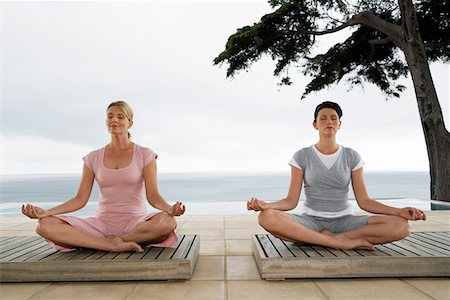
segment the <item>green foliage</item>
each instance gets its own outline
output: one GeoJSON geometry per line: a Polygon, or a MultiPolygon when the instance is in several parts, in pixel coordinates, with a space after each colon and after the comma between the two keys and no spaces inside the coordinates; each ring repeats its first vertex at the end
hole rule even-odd
{"type": "MultiPolygon", "coordinates": [[[[310,52],[316,41],[314,32],[328,30],[342,24],[356,14],[363,11],[368,11],[392,24],[401,25],[401,18],[397,0],[361,0],[353,5],[341,0],[328,1],[324,0],[269,0],[270,4],[277,9],[273,13],[263,16],[258,23],[238,29],[236,33],[230,36],[223,52],[213,60],[215,64],[228,63],[227,77],[235,75],[238,71],[247,69],[252,63],[258,60],[264,55],[268,55],[277,62],[273,75],[278,76],[292,65],[299,65],[305,75],[313,76],[302,97],[312,92],[320,90],[343,79],[353,86],[369,82],[376,85],[388,96],[398,97],[405,87],[395,83],[399,78],[407,75],[408,69],[399,49],[392,42],[384,43],[372,43],[371,41],[380,41],[386,38],[385,35],[369,27],[357,25],[352,35],[346,40],[333,46],[325,53],[311,57],[310,52]]],[[[428,57],[430,61],[441,60],[447,63],[450,59],[449,42],[450,17],[449,19],[450,4],[448,0],[421,0],[416,3],[418,24],[428,57]]],[[[288,85],[292,83],[289,75],[281,78],[280,85],[288,85]]]]}
{"type": "Polygon", "coordinates": [[[418,12],[417,16],[421,35],[424,43],[428,59],[432,61],[440,60],[444,62],[450,62],[450,4],[448,0],[430,0],[428,1],[423,1],[415,5],[418,12]]]}
{"type": "MultiPolygon", "coordinates": [[[[292,61],[297,61],[301,55],[309,54],[309,48],[313,45],[314,39],[312,36],[299,33],[297,28],[306,28],[313,29],[314,25],[312,19],[313,12],[306,7],[301,7],[296,3],[285,3],[274,13],[263,16],[260,22],[251,26],[247,26],[238,29],[234,35],[230,36],[226,45],[226,50],[213,60],[216,65],[225,61],[229,64],[227,76],[232,76],[236,71],[248,68],[250,64],[257,60],[264,54],[268,54],[274,59],[278,59],[274,74],[277,75],[292,61]]],[[[282,1],[275,1],[278,3],[284,2],[282,1]]]]}
{"type": "Polygon", "coordinates": [[[392,43],[378,46],[376,48],[367,42],[368,39],[372,40],[377,38],[380,34],[376,31],[367,27],[361,26],[344,42],[334,45],[327,53],[318,55],[312,58],[307,58],[307,62],[305,63],[303,73],[313,77],[312,81],[308,84],[302,98],[311,92],[320,90],[331,84],[339,82],[345,75],[350,86],[361,85],[366,81],[376,85],[389,96],[399,97],[399,93],[403,90],[402,86],[391,84],[398,78],[407,74],[408,67],[399,56],[397,50],[392,43]]]}

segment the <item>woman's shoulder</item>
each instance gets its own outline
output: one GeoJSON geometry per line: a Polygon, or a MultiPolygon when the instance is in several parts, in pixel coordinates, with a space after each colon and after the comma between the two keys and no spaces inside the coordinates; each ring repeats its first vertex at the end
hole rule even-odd
{"type": "Polygon", "coordinates": [[[142,146],[138,144],[135,143],[135,150],[138,157],[143,161],[144,165],[145,166],[152,161],[152,160],[157,158],[158,156],[151,148],[142,146]]]}
{"type": "Polygon", "coordinates": [[[349,161],[356,162],[358,162],[362,160],[361,156],[357,151],[352,148],[348,147],[343,147],[342,145],[342,150],[345,155],[349,161]]]}
{"type": "Polygon", "coordinates": [[[154,152],[151,148],[139,145],[139,144],[134,143],[136,151],[139,153],[144,154],[154,153],[154,152]]]}
{"type": "Polygon", "coordinates": [[[296,162],[308,160],[311,154],[311,151],[313,151],[312,146],[308,146],[310,147],[305,147],[300,149],[294,153],[293,158],[296,162]]]}
{"type": "Polygon", "coordinates": [[[359,155],[359,153],[357,151],[350,147],[343,146],[341,145],[343,151],[349,153],[351,155],[359,155]]]}
{"type": "Polygon", "coordinates": [[[86,155],[82,158],[85,163],[89,169],[94,170],[99,166],[102,160],[102,155],[104,147],[101,147],[101,148],[91,151],[86,155]]]}
{"type": "Polygon", "coordinates": [[[312,146],[307,146],[309,147],[304,147],[298,150],[294,153],[294,156],[303,155],[304,155],[308,153],[312,150],[312,146]]]}
{"type": "Polygon", "coordinates": [[[100,155],[101,155],[102,152],[105,147],[105,146],[102,147],[91,151],[85,156],[88,157],[96,157],[100,155]]]}

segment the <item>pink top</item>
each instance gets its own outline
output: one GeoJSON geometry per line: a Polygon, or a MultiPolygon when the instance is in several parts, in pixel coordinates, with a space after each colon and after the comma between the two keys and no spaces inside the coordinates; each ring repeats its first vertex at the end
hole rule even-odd
{"type": "Polygon", "coordinates": [[[134,144],[132,160],[130,164],[126,167],[118,169],[114,169],[106,168],[104,164],[104,158],[105,146],[99,149],[91,152],[83,158],[86,166],[93,171],[96,180],[99,186],[100,194],[99,203],[96,212],[96,216],[116,214],[124,214],[143,215],[147,214],[145,190],[143,172],[144,167],[148,165],[152,160],[158,157],[151,149],[134,144]]]}

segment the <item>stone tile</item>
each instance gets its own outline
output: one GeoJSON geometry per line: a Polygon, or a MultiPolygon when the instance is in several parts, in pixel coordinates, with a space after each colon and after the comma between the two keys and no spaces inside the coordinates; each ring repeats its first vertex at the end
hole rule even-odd
{"type": "Polygon", "coordinates": [[[226,251],[226,255],[251,255],[253,254],[252,249],[252,244],[251,240],[226,240],[225,243],[226,251]]]}
{"type": "Polygon", "coordinates": [[[225,238],[226,240],[231,239],[237,240],[236,239],[250,240],[253,234],[255,234],[255,230],[249,229],[226,229],[224,230],[225,238]]]}
{"type": "Polygon", "coordinates": [[[182,224],[185,222],[181,222],[177,221],[177,226],[175,230],[175,233],[177,233],[181,230],[182,224]]]}
{"type": "Polygon", "coordinates": [[[32,300],[36,300],[40,299],[45,300],[77,299],[116,300],[123,299],[132,292],[136,283],[132,282],[115,282],[111,283],[107,282],[90,282],[82,283],[76,282],[78,283],[55,283],[48,287],[40,291],[29,299],[32,300]]]}
{"type": "Polygon", "coordinates": [[[257,220],[249,220],[247,219],[243,220],[239,219],[235,220],[231,219],[225,219],[225,228],[251,228],[260,227],[260,226],[257,220]]]}
{"type": "Polygon", "coordinates": [[[32,231],[14,230],[0,230],[0,236],[38,236],[38,235],[34,230],[32,231]]]}
{"type": "Polygon", "coordinates": [[[224,230],[222,229],[186,229],[182,228],[177,231],[178,234],[185,234],[192,235],[196,234],[200,235],[201,241],[208,240],[223,240],[224,238],[224,230]]]}
{"type": "Polygon", "coordinates": [[[411,231],[416,232],[421,231],[425,232],[430,231],[450,231],[450,226],[446,225],[427,226],[423,226],[417,225],[419,226],[411,226],[411,231]]]}
{"type": "Polygon", "coordinates": [[[35,220],[33,220],[23,215],[19,216],[14,216],[16,217],[10,216],[0,216],[0,223],[8,223],[13,222],[18,223],[27,222],[25,221],[35,222],[35,220]]]}
{"type": "Polygon", "coordinates": [[[437,211],[427,212],[426,211],[427,219],[427,220],[438,221],[447,221],[447,223],[449,218],[450,212],[450,210],[449,209],[449,213],[441,214],[436,214],[437,211]]]}
{"type": "Polygon", "coordinates": [[[12,227],[22,224],[22,222],[0,222],[0,230],[6,230],[12,227]]]}
{"type": "Polygon", "coordinates": [[[177,217],[175,219],[177,223],[178,224],[182,224],[190,219],[186,218],[183,218],[177,217]]]}
{"type": "Polygon", "coordinates": [[[47,283],[0,283],[0,299],[17,300],[23,300],[28,299],[33,295],[37,293],[41,290],[51,285],[47,283]]]}
{"type": "Polygon", "coordinates": [[[325,279],[323,280],[315,280],[316,283],[321,290],[331,299],[356,299],[354,300],[365,299],[396,300],[401,299],[416,300],[433,299],[424,293],[410,285],[398,279],[337,279],[335,280],[325,279]]]}
{"type": "Polygon", "coordinates": [[[206,229],[204,228],[211,229],[223,229],[224,227],[223,220],[213,221],[194,221],[188,220],[190,221],[186,221],[181,227],[183,229],[206,229]]]}
{"type": "Polygon", "coordinates": [[[270,281],[261,280],[257,281],[230,281],[227,283],[228,287],[228,300],[239,300],[256,299],[260,300],[287,299],[306,299],[310,300],[321,299],[325,299],[319,290],[312,281],[301,280],[291,281],[270,281]]]}
{"type": "Polygon", "coordinates": [[[450,217],[446,216],[441,216],[443,217],[436,217],[431,220],[435,222],[442,224],[449,225],[450,225],[450,217]]]}
{"type": "Polygon", "coordinates": [[[408,223],[412,226],[417,225],[427,226],[440,225],[445,225],[445,223],[442,223],[436,220],[431,220],[430,218],[426,218],[428,219],[424,221],[422,220],[415,221],[411,221],[408,223]]]}
{"type": "Polygon", "coordinates": [[[215,215],[191,215],[189,219],[189,221],[198,222],[217,221],[223,221],[223,215],[219,214],[215,215]]]}
{"type": "Polygon", "coordinates": [[[193,275],[191,280],[225,280],[225,256],[199,256],[195,268],[193,275]]]}
{"type": "Polygon", "coordinates": [[[190,219],[192,217],[189,215],[184,215],[176,217],[176,221],[179,222],[183,222],[190,219]]]}
{"type": "Polygon", "coordinates": [[[257,280],[261,279],[257,267],[256,263],[254,260],[253,256],[226,256],[226,268],[227,280],[257,280]]]}
{"type": "Polygon", "coordinates": [[[212,255],[216,256],[217,255],[224,256],[225,254],[225,244],[223,240],[201,240],[200,242],[200,246],[199,253],[202,257],[202,255],[208,256],[206,255],[212,255]]]}
{"type": "Polygon", "coordinates": [[[258,218],[258,214],[256,213],[250,213],[248,214],[240,214],[224,215],[225,222],[226,221],[250,221],[252,220],[257,222],[258,218]]]}
{"type": "Polygon", "coordinates": [[[36,222],[25,222],[23,223],[13,225],[15,226],[8,227],[8,230],[17,230],[34,231],[36,228],[36,222]]]}
{"type": "Polygon", "coordinates": [[[224,281],[186,281],[184,282],[164,282],[160,283],[154,282],[146,282],[139,283],[134,291],[130,296],[129,299],[136,300],[144,299],[146,300],[150,299],[155,300],[162,299],[160,300],[175,299],[221,300],[225,300],[225,285],[224,281]]]}
{"type": "Polygon", "coordinates": [[[435,210],[427,212],[427,214],[439,216],[442,215],[450,216],[450,210],[435,210]]]}
{"type": "Polygon", "coordinates": [[[426,294],[436,299],[442,300],[446,300],[450,299],[450,279],[446,278],[438,278],[434,279],[404,279],[405,282],[411,285],[420,290],[426,294]]]}
{"type": "Polygon", "coordinates": [[[441,224],[442,223],[437,223],[433,225],[429,225],[425,224],[416,223],[414,224],[410,224],[410,228],[413,229],[422,228],[429,229],[428,231],[432,230],[434,228],[450,227],[449,225],[441,224]]]}

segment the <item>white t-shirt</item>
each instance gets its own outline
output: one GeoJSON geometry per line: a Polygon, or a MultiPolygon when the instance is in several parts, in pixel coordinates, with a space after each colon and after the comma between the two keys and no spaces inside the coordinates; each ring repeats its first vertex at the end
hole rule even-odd
{"type": "MultiPolygon", "coordinates": [[[[342,151],[342,147],[343,146],[339,145],[338,149],[335,153],[331,154],[324,154],[319,151],[315,145],[312,145],[312,147],[320,159],[323,164],[329,169],[333,166],[342,151]]],[[[361,159],[357,165],[351,170],[353,171],[357,170],[364,166],[364,161],[361,159]]],[[[290,161],[289,160],[289,165],[293,166],[299,169],[301,169],[301,168],[292,157],[290,161]]]]}

